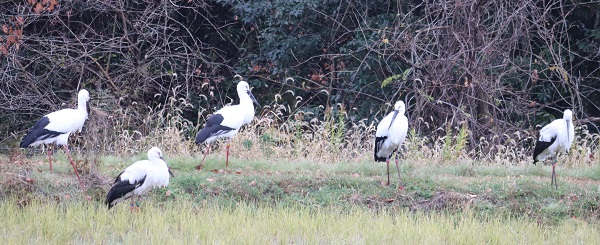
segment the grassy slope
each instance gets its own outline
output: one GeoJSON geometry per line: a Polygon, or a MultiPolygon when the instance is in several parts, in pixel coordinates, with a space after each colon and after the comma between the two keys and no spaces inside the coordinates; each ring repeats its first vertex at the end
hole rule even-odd
{"type": "MultiPolygon", "coordinates": [[[[143,157],[122,160],[112,157],[103,158],[97,165],[97,174],[83,176],[89,187],[83,194],[78,188],[75,177],[69,174],[71,167],[59,153],[54,173],[49,173],[47,163],[41,157],[34,160],[1,158],[0,168],[4,176],[0,189],[2,217],[7,217],[0,234],[10,241],[21,243],[35,240],[64,242],[73,241],[93,241],[132,242],[139,237],[158,242],[168,239],[237,242],[247,239],[251,242],[297,242],[306,243],[327,242],[374,243],[378,241],[389,243],[401,239],[430,243],[446,242],[451,243],[519,242],[535,243],[543,240],[566,244],[579,239],[586,243],[597,243],[600,194],[600,168],[578,169],[558,168],[559,189],[550,188],[550,166],[488,166],[475,163],[423,164],[418,161],[405,161],[401,162],[402,180],[406,187],[403,191],[381,185],[385,178],[385,165],[372,163],[354,164],[232,160],[230,169],[223,171],[224,159],[209,156],[206,166],[201,172],[193,170],[199,158],[166,156],[176,175],[168,189],[156,189],[142,203],[143,210],[132,221],[126,204],[122,204],[109,212],[101,206],[112,179],[130,163],[143,157]],[[149,227],[141,226],[145,222],[154,223],[149,227]]],[[[398,178],[393,170],[392,183],[398,178]]]]}

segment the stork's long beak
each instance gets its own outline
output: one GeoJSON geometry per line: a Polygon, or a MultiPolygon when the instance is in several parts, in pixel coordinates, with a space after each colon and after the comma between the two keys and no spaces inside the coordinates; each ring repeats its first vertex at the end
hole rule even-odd
{"type": "MultiPolygon", "coordinates": [[[[174,177],[173,173],[172,172],[170,166],[169,168],[167,164],[168,171],[172,178],[173,177],[174,177]]],[[[165,162],[164,159],[161,155],[160,158],[160,159],[164,161],[165,163],[166,165],[166,160],[165,162]]]]}
{"type": "Polygon", "coordinates": [[[89,115],[91,111],[91,109],[89,101],[87,103],[86,101],[86,106],[87,114],[89,115]]]}
{"type": "Polygon", "coordinates": [[[260,105],[256,99],[253,95],[249,89],[247,93],[249,95],[254,104],[258,107],[260,107],[260,105]]]}
{"type": "Polygon", "coordinates": [[[570,131],[569,133],[570,125],[570,120],[566,120],[566,124],[567,128],[566,131],[567,129],[567,137],[568,135],[567,142],[570,138],[570,131]]]}
{"type": "Polygon", "coordinates": [[[389,126],[388,129],[389,130],[393,124],[393,123],[399,112],[398,110],[394,110],[394,114],[391,121],[389,126]]]}

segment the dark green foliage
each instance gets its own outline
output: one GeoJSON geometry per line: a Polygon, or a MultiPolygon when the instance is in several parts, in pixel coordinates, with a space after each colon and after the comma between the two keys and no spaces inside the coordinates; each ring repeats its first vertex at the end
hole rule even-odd
{"type": "MultiPolygon", "coordinates": [[[[13,1],[0,3],[0,68],[2,76],[0,86],[0,132],[3,142],[12,142],[42,114],[72,104],[77,89],[86,88],[92,92],[92,104],[98,111],[110,113],[114,120],[128,123],[115,131],[132,130],[147,134],[150,129],[165,125],[147,125],[143,118],[154,108],[167,102],[167,97],[184,98],[191,106],[181,107],[183,119],[199,124],[203,123],[207,115],[236,98],[234,74],[240,74],[254,86],[254,94],[263,105],[271,105],[274,95],[290,90],[304,99],[299,109],[315,112],[311,117],[321,118],[339,105],[348,109],[347,121],[374,120],[390,109],[384,103],[402,99],[406,101],[409,119],[419,135],[438,137],[445,133],[431,129],[463,127],[469,132],[469,147],[477,147],[478,140],[511,131],[525,130],[533,135],[532,126],[546,122],[566,108],[572,108],[582,124],[591,124],[600,113],[600,55],[597,48],[600,42],[599,3],[572,1],[529,2],[513,1],[386,1],[310,0],[304,1],[268,0],[246,1],[235,0],[158,2],[101,0],[66,2],[54,7],[47,3],[40,9],[28,2],[23,6],[13,1]]],[[[194,131],[190,129],[187,138],[193,137],[194,131]]]]}

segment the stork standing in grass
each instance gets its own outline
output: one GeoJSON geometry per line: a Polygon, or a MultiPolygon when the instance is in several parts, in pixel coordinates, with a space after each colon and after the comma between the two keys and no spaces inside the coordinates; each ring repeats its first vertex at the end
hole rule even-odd
{"type": "Polygon", "coordinates": [[[163,158],[161,150],[157,147],[153,147],[148,152],[148,160],[137,161],[128,167],[116,177],[113,187],[108,192],[105,204],[107,205],[109,209],[115,205],[131,197],[130,209],[132,210],[139,207],[140,197],[155,187],[166,187],[169,183],[169,175],[173,176],[173,175],[163,158]],[[134,200],[137,196],[137,201],[134,200]],[[136,206],[134,208],[134,202],[136,206]]]}
{"type": "MultiPolygon", "coordinates": [[[[380,162],[386,161],[387,167],[387,185],[390,185],[390,175],[389,162],[392,155],[402,144],[405,140],[408,128],[408,120],[404,114],[405,112],[405,105],[403,101],[397,101],[394,106],[394,111],[389,114],[381,120],[377,127],[376,134],[374,154],[375,161],[380,162]]],[[[396,158],[395,162],[399,178],[399,189],[403,189],[400,178],[400,172],[398,164],[399,153],[396,153],[396,158]]]]}
{"type": "Polygon", "coordinates": [[[42,118],[31,128],[29,132],[22,140],[20,144],[20,148],[26,148],[30,146],[36,146],[42,144],[50,144],[48,155],[50,166],[50,172],[52,172],[52,145],[63,145],[64,149],[73,168],[81,187],[83,187],[75,164],[71,156],[68,146],[68,139],[70,134],[78,130],[81,131],[82,128],[88,116],[89,110],[89,106],[88,102],[90,98],[88,90],[82,89],[78,94],[78,109],[64,109],[47,114],[42,118]]]}
{"type": "MultiPolygon", "coordinates": [[[[226,106],[216,112],[208,119],[204,128],[198,132],[195,142],[198,144],[207,143],[207,149],[201,162],[195,169],[201,170],[204,161],[210,150],[210,144],[219,138],[231,138],[239,131],[240,127],[251,122],[254,117],[255,111],[253,103],[259,106],[259,104],[253,95],[247,82],[241,80],[237,85],[237,91],[240,102],[239,104],[235,105],[226,106]]],[[[228,160],[230,145],[228,140],[226,147],[226,167],[228,167],[228,160]]]]}
{"type": "Polygon", "coordinates": [[[543,161],[554,154],[555,158],[552,164],[552,174],[551,185],[554,184],[557,190],[557,183],[555,169],[559,153],[564,152],[568,153],[574,138],[574,126],[572,120],[573,112],[568,109],[564,111],[563,118],[555,120],[541,129],[539,138],[534,149],[534,156],[533,154],[534,165],[538,161],[543,161]]]}

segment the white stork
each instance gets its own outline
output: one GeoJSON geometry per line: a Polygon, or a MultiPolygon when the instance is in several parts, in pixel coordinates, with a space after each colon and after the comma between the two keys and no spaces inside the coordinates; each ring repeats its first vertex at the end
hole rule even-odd
{"type": "Polygon", "coordinates": [[[30,146],[36,146],[42,144],[50,144],[48,155],[50,166],[50,172],[52,172],[52,146],[55,144],[59,146],[63,145],[64,149],[73,168],[81,187],[83,187],[75,164],[68,148],[68,139],[70,134],[78,130],[81,131],[82,128],[88,116],[89,110],[89,106],[88,102],[90,98],[88,90],[82,89],[78,94],[78,109],[64,109],[47,114],[42,118],[31,128],[29,132],[22,140],[20,144],[20,148],[26,148],[30,146]]]}
{"type": "Polygon", "coordinates": [[[173,176],[173,175],[163,158],[161,150],[157,147],[153,147],[148,152],[148,160],[143,160],[135,162],[118,175],[112,187],[108,193],[105,204],[107,205],[109,209],[120,202],[126,199],[131,198],[130,210],[134,210],[134,198],[137,197],[136,207],[139,208],[139,203],[142,195],[148,192],[155,187],[166,187],[169,183],[169,175],[173,176]]]}
{"type": "MultiPolygon", "coordinates": [[[[405,140],[408,128],[408,120],[404,114],[405,112],[405,105],[403,101],[397,101],[394,106],[394,111],[389,114],[381,120],[377,127],[374,152],[375,161],[380,162],[386,161],[387,167],[387,185],[390,185],[390,178],[389,161],[392,155],[402,144],[405,140]]],[[[398,188],[403,189],[400,179],[400,172],[398,164],[399,153],[396,153],[396,161],[395,161],[398,173],[400,184],[398,188]]]]}
{"type": "Polygon", "coordinates": [[[557,184],[555,170],[555,166],[557,162],[559,153],[564,152],[568,153],[574,138],[574,126],[572,120],[573,112],[568,109],[564,111],[563,118],[555,120],[541,129],[539,138],[534,149],[534,156],[533,154],[534,165],[538,161],[543,161],[550,156],[554,155],[555,158],[552,164],[552,176],[551,185],[554,184],[557,189],[557,184]]]}
{"type": "MultiPolygon", "coordinates": [[[[210,150],[210,144],[219,138],[231,138],[239,131],[240,127],[251,122],[254,117],[255,111],[253,103],[260,107],[259,104],[253,95],[247,82],[241,80],[237,85],[237,91],[240,103],[236,105],[225,106],[209,117],[204,128],[196,135],[195,143],[198,144],[207,143],[207,150],[200,164],[196,167],[199,171],[202,167],[205,159],[210,150]]],[[[228,167],[228,160],[230,144],[227,141],[226,150],[226,167],[228,167]]]]}

